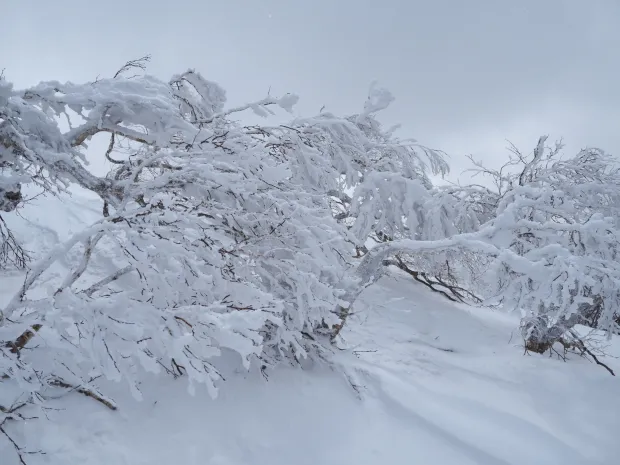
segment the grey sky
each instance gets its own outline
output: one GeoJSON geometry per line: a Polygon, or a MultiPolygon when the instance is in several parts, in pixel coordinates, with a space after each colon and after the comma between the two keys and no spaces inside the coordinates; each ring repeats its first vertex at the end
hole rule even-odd
{"type": "Polygon", "coordinates": [[[262,98],[270,86],[274,94],[293,91],[302,97],[297,111],[308,116],[324,106],[335,112],[356,112],[362,107],[370,81],[377,79],[398,98],[383,119],[390,124],[401,122],[401,135],[416,137],[421,143],[448,151],[456,175],[467,165],[463,155],[469,152],[494,164],[505,156],[506,138],[529,152],[540,134],[549,133],[552,140],[563,136],[570,151],[590,144],[620,155],[620,0],[310,0],[177,0],[170,2],[151,0],[108,0],[101,2],[82,0],[4,0],[2,7],[3,26],[0,30],[0,67],[19,88],[47,79],[80,81],[111,74],[125,61],[148,53],[154,55],[149,71],[163,78],[192,67],[226,87],[231,104],[262,98]]]}

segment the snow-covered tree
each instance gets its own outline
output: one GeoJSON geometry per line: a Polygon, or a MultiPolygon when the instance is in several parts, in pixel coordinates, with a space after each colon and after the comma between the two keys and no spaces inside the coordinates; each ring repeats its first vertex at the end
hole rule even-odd
{"type": "Polygon", "coordinates": [[[47,82],[19,91],[0,79],[0,209],[10,213],[23,202],[23,185],[35,186],[47,193],[59,193],[76,184],[102,197],[102,218],[30,266],[24,284],[0,314],[0,371],[4,383],[12,383],[36,400],[46,389],[74,387],[95,393],[88,380],[98,376],[127,381],[137,396],[141,370],[187,376],[191,385],[202,382],[214,393],[224,368],[253,365],[262,368],[281,361],[321,356],[362,289],[376,281],[388,264],[402,264],[429,285],[447,288],[462,300],[477,300],[481,273],[494,288],[493,297],[524,311],[529,336],[539,329],[570,328],[576,314],[604,330],[614,331],[619,295],[618,237],[619,173],[612,158],[597,150],[585,150],[574,158],[559,160],[559,148],[545,149],[543,138],[530,158],[516,153],[505,170],[491,171],[496,189],[479,186],[433,187],[429,176],[446,174],[448,168],[442,153],[394,136],[394,129],[384,130],[375,116],[394,99],[389,92],[374,85],[360,114],[342,118],[325,112],[310,118],[296,118],[287,125],[244,125],[233,121],[233,115],[247,110],[266,117],[277,107],[290,112],[298,97],[289,94],[227,109],[224,89],[191,70],[164,81],[148,75],[128,76],[125,71],[144,67],[144,59],[131,62],[112,78],[83,84],[47,82]],[[111,137],[104,156],[115,168],[103,178],[88,170],[87,142],[101,132],[111,137]],[[595,304],[597,315],[583,313],[588,303],[595,304]],[[115,153],[121,142],[127,144],[128,155],[115,153]]]}
{"type": "Polygon", "coordinates": [[[562,146],[559,142],[552,148],[545,148],[546,137],[541,137],[535,150],[528,159],[515,149],[510,164],[520,164],[521,168],[502,178],[494,177],[506,187],[497,191],[497,214],[505,223],[512,223],[510,248],[524,256],[536,255],[547,248],[548,260],[547,269],[552,281],[548,283],[549,298],[532,299],[541,285],[534,278],[523,287],[524,298],[531,301],[524,307],[532,309],[523,322],[527,340],[547,343],[579,323],[611,332],[618,331],[619,295],[617,291],[619,238],[620,165],[615,158],[598,149],[583,149],[575,156],[564,159],[560,157],[562,146]]]}
{"type": "MultiPolygon", "coordinates": [[[[495,189],[476,185],[441,188],[435,191],[434,200],[439,214],[451,224],[453,234],[422,241],[403,239],[375,247],[364,260],[359,272],[365,281],[376,279],[379,263],[394,255],[403,254],[427,259],[438,252],[472,254],[481,258],[487,281],[495,292],[486,294],[487,301],[522,310],[524,335],[529,347],[542,352],[578,324],[585,324],[611,333],[618,330],[620,267],[618,263],[620,232],[618,228],[620,189],[620,172],[617,160],[598,149],[583,149],[576,156],[564,159],[560,156],[562,146],[545,147],[546,137],[541,137],[533,153],[526,157],[516,150],[501,170],[490,170],[477,163],[477,172],[490,176],[495,189]]],[[[478,283],[464,281],[461,286],[476,290],[478,283]]]]}
{"type": "Polygon", "coordinates": [[[346,229],[333,218],[328,196],[320,182],[307,178],[300,168],[317,150],[304,144],[297,131],[280,127],[245,127],[230,120],[230,114],[249,109],[261,114],[277,106],[289,111],[297,97],[267,98],[245,106],[224,110],[225,94],[222,88],[190,70],[165,82],[149,76],[127,78],[122,75],[85,84],[43,83],[25,91],[16,91],[4,83],[2,156],[5,192],[19,193],[22,184],[33,183],[50,192],[62,190],[75,183],[100,195],[104,203],[101,219],[59,246],[31,267],[21,289],[1,312],[0,338],[3,342],[0,372],[34,396],[51,386],[90,388],[87,380],[100,375],[127,381],[137,395],[140,370],[166,371],[174,375],[186,375],[191,383],[202,382],[213,392],[221,375],[216,360],[238,360],[239,365],[264,367],[283,359],[294,360],[322,351],[321,334],[341,321],[336,311],[342,295],[353,285],[348,257],[352,256],[346,229]],[[112,135],[106,155],[117,167],[105,178],[97,178],[85,168],[84,142],[102,131],[112,135]],[[113,157],[114,146],[120,139],[131,140],[134,150],[125,161],[113,157]],[[65,132],[57,124],[61,116],[75,123],[65,132]],[[46,350],[24,351],[36,339],[46,350]],[[58,260],[72,264],[65,271],[58,260]]]}

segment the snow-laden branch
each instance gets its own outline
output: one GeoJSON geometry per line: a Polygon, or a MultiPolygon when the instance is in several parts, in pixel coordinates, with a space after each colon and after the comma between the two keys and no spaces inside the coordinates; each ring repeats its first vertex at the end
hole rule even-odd
{"type": "MultiPolygon", "coordinates": [[[[26,294],[45,271],[56,261],[62,258],[78,243],[84,241],[92,245],[92,242],[96,242],[101,238],[100,233],[108,231],[116,227],[115,223],[104,221],[99,221],[91,227],[79,232],[50,252],[30,269],[24,282],[20,289],[13,297],[0,313],[0,326],[5,323],[4,318],[5,315],[15,310],[25,298],[26,294]],[[90,237],[97,234],[97,241],[91,241],[90,237]]],[[[84,271],[88,263],[88,258],[85,257],[77,270],[66,281],[65,287],[75,281],[84,271]]]]}
{"type": "Polygon", "coordinates": [[[283,97],[277,98],[269,97],[250,103],[228,109],[215,114],[211,117],[206,119],[197,121],[198,124],[207,124],[211,123],[217,119],[223,119],[233,114],[245,111],[250,109],[259,116],[266,117],[273,113],[268,110],[268,107],[276,105],[289,112],[292,112],[293,107],[298,101],[298,96],[292,94],[288,94],[283,97]]]}
{"type": "Polygon", "coordinates": [[[69,143],[74,147],[82,145],[86,140],[91,138],[97,134],[102,132],[106,132],[126,138],[135,142],[147,145],[153,145],[156,143],[156,139],[146,134],[116,125],[108,123],[90,123],[74,128],[65,135],[69,143]]]}

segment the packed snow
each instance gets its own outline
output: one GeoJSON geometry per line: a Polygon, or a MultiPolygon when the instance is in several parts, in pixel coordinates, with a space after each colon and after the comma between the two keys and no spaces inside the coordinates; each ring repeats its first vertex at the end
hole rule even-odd
{"type": "MultiPolygon", "coordinates": [[[[8,426],[27,452],[39,452],[26,455],[27,464],[98,465],[167,465],[181,463],[188,465],[362,465],[366,464],[517,465],[529,464],[560,465],[615,464],[620,454],[620,443],[617,438],[620,407],[619,382],[600,367],[576,355],[565,362],[546,355],[524,355],[518,316],[495,310],[455,304],[423,287],[395,269],[361,294],[337,344],[332,365],[313,363],[302,368],[280,366],[264,374],[259,371],[228,373],[215,400],[202,388],[190,396],[186,380],[160,375],[156,380],[144,375],[141,386],[144,398],[136,402],[124,383],[98,382],[96,386],[119,406],[114,412],[94,400],[73,391],[47,404],[46,416],[8,426]]],[[[99,213],[97,201],[80,193],[71,197],[37,199],[21,216],[13,215],[11,224],[26,240],[28,247],[47,248],[87,226],[99,213]]],[[[2,305],[21,283],[22,275],[1,277],[2,305]]],[[[12,445],[0,438],[0,464],[19,464],[12,445]]],[[[606,351],[620,356],[620,344],[614,339],[606,351]]],[[[606,357],[605,361],[620,373],[620,361],[606,357]]]]}

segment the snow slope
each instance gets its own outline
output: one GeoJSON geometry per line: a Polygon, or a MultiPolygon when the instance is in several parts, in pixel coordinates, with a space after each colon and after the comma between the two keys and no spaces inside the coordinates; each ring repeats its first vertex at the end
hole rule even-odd
{"type": "MultiPolygon", "coordinates": [[[[524,356],[516,330],[517,318],[500,312],[456,305],[420,287],[395,271],[362,294],[343,333],[342,348],[334,357],[336,367],[281,367],[264,377],[259,373],[234,373],[227,378],[216,400],[200,389],[192,398],[184,382],[163,377],[141,386],[146,399],[136,403],[122,384],[101,383],[102,390],[119,404],[115,413],[76,392],[56,400],[46,419],[30,420],[12,430],[18,440],[28,438],[27,450],[44,450],[46,454],[27,455],[27,464],[98,465],[379,465],[433,465],[560,465],[617,464],[619,455],[620,381],[592,363],[577,357],[567,363],[544,356],[524,356]]],[[[71,200],[44,199],[25,214],[31,223],[15,217],[10,220],[30,245],[42,250],[98,215],[98,203],[78,196],[71,200]]],[[[20,282],[20,276],[2,276],[0,290],[3,304],[20,282]]],[[[0,437],[0,465],[19,464],[11,447],[0,437]]],[[[620,373],[620,361],[606,358],[609,365],[620,373]]],[[[608,350],[620,354],[617,341],[608,350]]]]}

